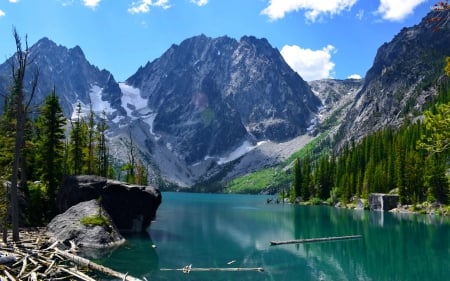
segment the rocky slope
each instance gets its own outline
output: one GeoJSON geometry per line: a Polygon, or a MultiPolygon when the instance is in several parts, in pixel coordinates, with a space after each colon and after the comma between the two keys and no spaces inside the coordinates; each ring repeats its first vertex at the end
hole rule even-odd
{"type": "MultiPolygon", "coordinates": [[[[55,89],[60,101],[63,110],[66,116],[71,116],[77,103],[80,102],[86,107],[91,103],[96,107],[101,107],[103,103],[108,103],[108,108],[113,108],[108,113],[112,114],[114,110],[121,114],[125,114],[124,110],[121,106],[121,91],[118,84],[111,73],[106,70],[101,70],[89,63],[79,45],[71,49],[58,45],[47,38],[43,38],[30,47],[30,52],[29,56],[31,63],[27,69],[25,85],[29,85],[35,71],[39,70],[38,86],[33,100],[33,104],[40,105],[53,89],[55,89]]],[[[8,93],[8,87],[11,83],[11,67],[12,57],[4,63],[0,65],[0,93],[8,93]]],[[[116,116],[110,116],[111,119],[116,116]]],[[[27,91],[31,90],[26,88],[27,91]]]]}
{"type": "MultiPolygon", "coordinates": [[[[362,90],[358,93],[346,117],[341,129],[338,147],[352,138],[357,141],[367,134],[388,126],[398,126],[414,112],[420,112],[423,108],[425,103],[436,94],[436,79],[442,74],[446,56],[450,56],[448,29],[450,25],[448,22],[442,26],[442,31],[434,31],[435,21],[429,20],[437,15],[431,11],[419,24],[409,28],[405,28],[388,43],[383,44],[378,50],[373,65],[367,73],[362,90]]],[[[448,11],[439,16],[446,18],[448,11]]]]}
{"type": "Polygon", "coordinates": [[[222,164],[227,163],[254,149],[260,141],[284,142],[306,133],[322,103],[312,92],[307,83],[286,64],[277,50],[270,46],[267,40],[253,37],[243,37],[239,41],[226,37],[212,39],[202,35],[185,40],[179,45],[174,45],[158,59],[142,67],[126,81],[127,86],[138,91],[146,105],[133,109],[132,115],[137,118],[131,127],[133,135],[138,135],[138,144],[142,149],[150,152],[148,156],[157,164],[164,176],[182,185],[187,186],[206,179],[222,170],[222,164]]]}

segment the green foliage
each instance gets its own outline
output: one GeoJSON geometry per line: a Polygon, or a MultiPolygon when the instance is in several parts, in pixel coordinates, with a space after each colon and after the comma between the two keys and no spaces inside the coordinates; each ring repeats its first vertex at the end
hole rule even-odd
{"type": "MultiPolygon", "coordinates": [[[[27,223],[32,226],[41,226],[46,224],[49,220],[51,218],[49,212],[50,203],[47,196],[48,192],[46,186],[40,182],[29,183],[29,212],[27,212],[27,223]]],[[[53,201],[51,204],[55,204],[53,201]]]]}
{"type": "Polygon", "coordinates": [[[92,215],[94,216],[89,216],[81,218],[80,221],[83,225],[92,226],[107,226],[109,225],[108,220],[105,216],[101,215],[92,215]]]}
{"type": "Polygon", "coordinates": [[[83,173],[84,167],[86,167],[85,163],[87,148],[87,126],[81,115],[81,103],[78,103],[76,110],[76,119],[71,121],[72,129],[70,134],[69,153],[69,165],[71,174],[78,175],[83,173]]]}
{"type": "Polygon", "coordinates": [[[253,194],[258,193],[264,190],[272,184],[277,172],[275,169],[265,169],[252,173],[246,175],[232,180],[228,185],[227,192],[232,193],[248,193],[253,194]]]}
{"type": "Polygon", "coordinates": [[[445,151],[450,148],[450,103],[446,104],[437,105],[436,112],[429,110],[424,112],[425,118],[425,125],[427,133],[422,136],[418,143],[419,147],[423,148],[430,152],[435,153],[440,153],[445,151]]]}
{"type": "Polygon", "coordinates": [[[59,103],[59,100],[54,90],[46,99],[44,104],[41,108],[41,113],[36,122],[35,148],[34,152],[36,171],[39,176],[41,181],[46,185],[47,197],[49,201],[49,209],[53,209],[51,213],[56,214],[56,202],[57,190],[63,178],[63,171],[64,151],[65,137],[64,128],[66,121],[59,103]]]}

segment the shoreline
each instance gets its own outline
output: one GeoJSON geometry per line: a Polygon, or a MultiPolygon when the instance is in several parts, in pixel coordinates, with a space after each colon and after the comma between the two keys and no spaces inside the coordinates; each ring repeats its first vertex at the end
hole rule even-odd
{"type": "Polygon", "coordinates": [[[100,275],[110,276],[127,281],[141,281],[138,278],[125,274],[95,263],[85,258],[78,256],[76,246],[72,245],[69,247],[58,241],[53,242],[51,237],[47,234],[45,227],[20,228],[20,241],[16,242],[12,241],[12,232],[8,230],[8,243],[0,242],[0,267],[2,270],[0,274],[0,279],[5,280],[21,280],[25,279],[38,280],[47,280],[51,279],[58,280],[75,280],[93,281],[100,275]]]}

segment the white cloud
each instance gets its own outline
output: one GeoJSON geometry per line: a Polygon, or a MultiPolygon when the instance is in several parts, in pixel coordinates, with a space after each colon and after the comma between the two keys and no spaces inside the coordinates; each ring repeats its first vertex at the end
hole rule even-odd
{"type": "Polygon", "coordinates": [[[413,13],[414,9],[419,5],[427,1],[428,0],[401,0],[403,1],[395,0],[380,0],[380,4],[375,14],[380,14],[383,19],[390,21],[400,21],[408,16],[413,13]]]}
{"type": "Polygon", "coordinates": [[[199,6],[203,6],[209,3],[207,2],[210,0],[191,0],[191,2],[199,6]]]}
{"type": "Polygon", "coordinates": [[[20,1],[18,0],[9,0],[10,3],[17,3],[20,1]]]}
{"type": "Polygon", "coordinates": [[[157,1],[149,0],[141,0],[137,2],[132,2],[131,6],[128,10],[128,12],[132,14],[147,13],[150,11],[150,7],[160,7],[164,9],[167,9],[171,7],[169,3],[169,0],[155,0],[157,1]]]}
{"type": "Polygon", "coordinates": [[[331,55],[336,52],[335,46],[329,45],[319,50],[304,49],[296,45],[285,45],[280,52],[288,65],[302,77],[305,81],[310,81],[327,78],[331,78],[335,64],[331,60],[331,55]]]}
{"type": "Polygon", "coordinates": [[[5,12],[0,9],[0,17],[7,15],[5,13],[5,12]]]}
{"type": "Polygon", "coordinates": [[[264,9],[261,13],[268,16],[271,20],[275,20],[283,18],[285,14],[294,11],[302,10],[306,10],[305,15],[307,19],[313,22],[320,16],[329,14],[331,16],[336,14],[340,14],[342,11],[351,9],[351,7],[359,0],[330,0],[326,1],[310,0],[269,0],[269,6],[264,9]]]}
{"type": "Polygon", "coordinates": [[[362,76],[358,74],[353,74],[349,76],[348,75],[348,79],[362,79],[362,76]]]}
{"type": "Polygon", "coordinates": [[[94,9],[100,4],[101,0],[83,0],[83,4],[87,7],[94,9]]]}

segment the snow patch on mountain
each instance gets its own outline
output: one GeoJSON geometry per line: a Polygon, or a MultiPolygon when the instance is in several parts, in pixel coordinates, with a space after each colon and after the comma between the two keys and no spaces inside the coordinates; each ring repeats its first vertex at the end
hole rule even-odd
{"type": "Polygon", "coordinates": [[[122,97],[121,99],[123,108],[126,110],[128,116],[133,119],[137,119],[143,115],[147,115],[152,112],[147,106],[147,100],[141,97],[140,93],[140,89],[136,88],[125,83],[119,83],[119,86],[122,92],[122,97]]]}
{"type": "Polygon", "coordinates": [[[111,107],[111,104],[107,101],[102,100],[102,96],[103,88],[100,87],[96,85],[93,85],[91,89],[89,94],[91,105],[88,106],[92,106],[92,110],[95,114],[99,115],[105,112],[106,115],[112,114],[115,110],[111,107]]]}
{"type": "MultiPolygon", "coordinates": [[[[268,141],[261,141],[256,144],[257,145],[253,145],[248,141],[246,140],[238,147],[233,151],[227,155],[218,159],[217,164],[221,165],[235,160],[253,150],[259,146],[262,145],[268,141]]],[[[216,157],[206,156],[205,159],[206,160],[216,157]]]]}
{"type": "Polygon", "coordinates": [[[73,107],[71,119],[75,121],[78,117],[83,118],[88,118],[91,111],[97,116],[102,116],[104,112],[107,115],[113,114],[116,110],[112,108],[110,102],[102,100],[102,95],[103,89],[97,85],[92,85],[89,94],[89,100],[90,102],[86,104],[79,100],[71,106],[73,107]],[[77,108],[79,103],[81,105],[81,109],[80,116],[77,116],[77,108]]]}

